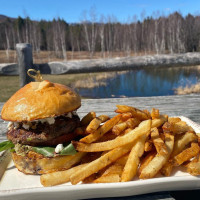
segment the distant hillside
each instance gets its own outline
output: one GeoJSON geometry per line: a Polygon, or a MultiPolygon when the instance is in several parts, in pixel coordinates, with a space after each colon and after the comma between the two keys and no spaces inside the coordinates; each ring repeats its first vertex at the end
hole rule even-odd
{"type": "Polygon", "coordinates": [[[7,17],[8,18],[11,20],[15,20],[17,18],[13,18],[3,15],[0,14],[0,23],[6,21],[7,17]]]}

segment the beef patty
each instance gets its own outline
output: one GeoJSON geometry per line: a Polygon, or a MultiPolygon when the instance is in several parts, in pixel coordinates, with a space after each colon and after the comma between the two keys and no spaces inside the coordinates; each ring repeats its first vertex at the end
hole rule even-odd
{"type": "Polygon", "coordinates": [[[20,128],[12,128],[8,131],[7,136],[8,140],[11,140],[14,144],[19,143],[24,145],[37,146],[52,146],[56,145],[60,143],[65,143],[69,141],[70,141],[76,137],[75,133],[71,132],[78,126],[80,121],[78,116],[74,116],[71,118],[60,116],[55,118],[55,123],[50,125],[47,123],[43,123],[39,122],[37,125],[35,129],[30,128],[29,130],[24,129],[21,123],[19,127],[20,128]]]}

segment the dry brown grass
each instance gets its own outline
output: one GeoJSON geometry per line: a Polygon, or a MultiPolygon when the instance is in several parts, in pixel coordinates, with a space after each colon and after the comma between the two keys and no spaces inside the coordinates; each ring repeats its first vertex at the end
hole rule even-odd
{"type": "Polygon", "coordinates": [[[107,84],[106,80],[109,79],[116,77],[117,75],[121,73],[122,72],[111,72],[107,73],[100,73],[94,76],[88,76],[87,79],[77,80],[73,85],[74,88],[92,88],[102,86],[106,86],[107,84]]]}
{"type": "Polygon", "coordinates": [[[180,87],[176,89],[175,90],[175,94],[181,95],[186,94],[196,93],[200,93],[200,83],[196,83],[196,84],[189,86],[184,87],[180,87]]]}
{"type": "MultiPolygon", "coordinates": [[[[33,62],[36,63],[43,63],[55,61],[63,61],[63,59],[55,56],[55,52],[51,51],[40,51],[39,53],[35,52],[33,52],[33,62]]],[[[17,62],[17,58],[16,51],[12,50],[9,50],[9,54],[7,54],[5,50],[0,50],[0,63],[15,63],[17,62]]],[[[69,51],[65,54],[67,54],[67,60],[75,60],[86,59],[90,59],[90,53],[86,51],[76,52],[69,51]]],[[[127,56],[127,53],[123,52],[112,52],[110,53],[106,52],[105,55],[106,58],[113,57],[123,57],[127,56]]],[[[95,59],[102,58],[101,52],[95,52],[93,58],[91,59],[95,59]]],[[[142,52],[135,54],[132,52],[131,51],[130,56],[140,56],[145,54],[142,52]]],[[[147,54],[153,54],[155,53],[151,52],[147,54]]]]}

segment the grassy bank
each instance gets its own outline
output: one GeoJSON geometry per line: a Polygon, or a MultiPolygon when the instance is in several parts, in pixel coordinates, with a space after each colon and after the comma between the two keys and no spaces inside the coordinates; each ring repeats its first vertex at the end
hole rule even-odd
{"type": "MultiPolygon", "coordinates": [[[[43,75],[43,80],[48,80],[52,82],[59,83],[70,86],[70,87],[75,88],[91,88],[102,85],[105,85],[105,80],[109,78],[115,77],[118,73],[123,73],[121,72],[113,72],[107,73],[103,72],[101,73],[91,73],[75,74],[55,75],[43,75]]],[[[20,87],[19,86],[19,76],[0,76],[0,102],[4,102],[8,100],[10,96],[14,94],[20,87]]]]}
{"type": "Polygon", "coordinates": [[[19,89],[19,76],[0,76],[0,102],[4,102],[15,92],[19,89]]]}
{"type": "MultiPolygon", "coordinates": [[[[0,76],[0,102],[4,102],[8,100],[8,98],[12,95],[20,88],[19,85],[19,76],[0,76]]],[[[71,85],[75,83],[77,81],[85,79],[89,76],[95,76],[95,74],[91,75],[85,74],[75,74],[73,75],[43,75],[43,79],[67,85],[71,85]]]]}

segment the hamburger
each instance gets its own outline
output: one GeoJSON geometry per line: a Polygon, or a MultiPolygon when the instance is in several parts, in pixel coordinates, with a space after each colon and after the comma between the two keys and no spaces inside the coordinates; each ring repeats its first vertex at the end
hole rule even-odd
{"type": "Polygon", "coordinates": [[[74,155],[76,151],[71,143],[76,137],[74,130],[79,126],[80,120],[75,111],[81,106],[81,101],[80,96],[67,86],[50,82],[45,80],[41,82],[32,82],[26,85],[15,93],[4,105],[2,109],[1,116],[2,120],[9,121],[7,136],[8,140],[0,144],[0,151],[3,150],[11,149],[13,161],[18,170],[26,174],[41,174],[53,171],[65,169],[66,162],[69,160],[69,155],[74,155]]]}

